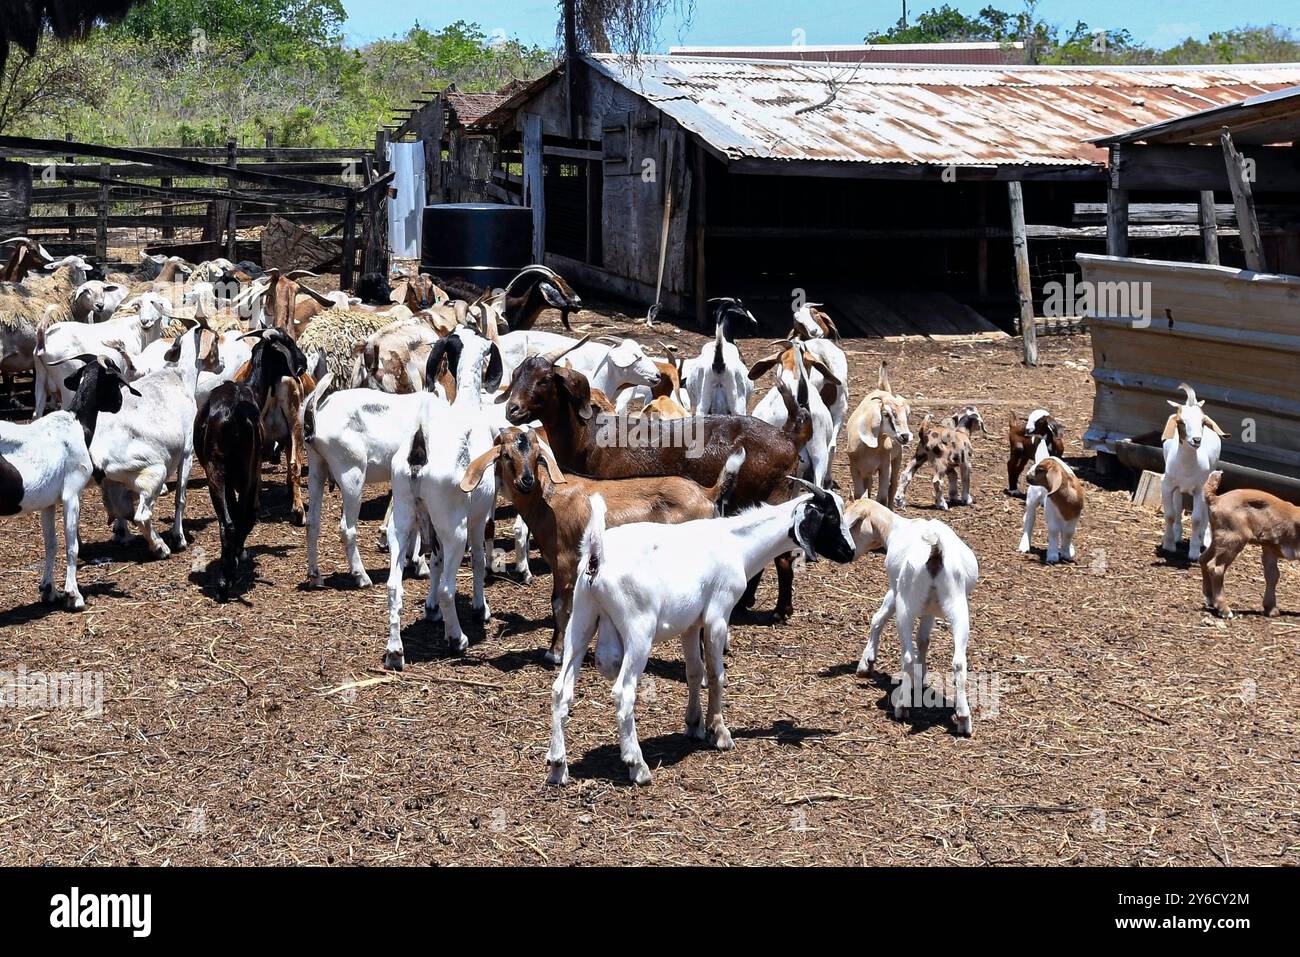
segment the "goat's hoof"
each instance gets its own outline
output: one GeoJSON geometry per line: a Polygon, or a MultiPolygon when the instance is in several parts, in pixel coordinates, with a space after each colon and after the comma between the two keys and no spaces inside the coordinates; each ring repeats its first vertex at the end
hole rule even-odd
{"type": "Polygon", "coordinates": [[[83,596],[79,593],[75,592],[69,592],[64,595],[64,603],[67,611],[77,612],[84,610],[86,606],[83,596]]]}
{"type": "Polygon", "coordinates": [[[1275,618],[1280,616],[1280,609],[1276,606],[1271,607],[1266,607],[1264,610],[1264,616],[1271,618],[1275,618]]]}
{"type": "Polygon", "coordinates": [[[304,527],[306,523],[304,513],[302,509],[294,509],[291,513],[291,523],[297,527],[304,527]]]}
{"type": "Polygon", "coordinates": [[[628,763],[629,778],[636,784],[640,786],[644,786],[651,783],[651,774],[648,768],[643,761],[636,763],[628,763]]]}
{"type": "Polygon", "coordinates": [[[325,586],[323,576],[318,574],[314,575],[310,575],[306,584],[306,587],[312,590],[323,590],[325,586]]]}
{"type": "Polygon", "coordinates": [[[773,615],[775,623],[787,623],[793,616],[793,608],[778,606],[774,611],[773,615]]]}
{"type": "Polygon", "coordinates": [[[688,738],[699,740],[706,740],[706,734],[705,727],[701,718],[693,722],[689,720],[685,723],[685,727],[684,732],[688,738]]]}
{"type": "Polygon", "coordinates": [[[525,568],[521,570],[517,568],[516,575],[518,580],[521,584],[528,585],[533,581],[533,575],[530,569],[525,568]]]}
{"type": "Polygon", "coordinates": [[[1030,550],[1030,543],[1026,540],[1022,540],[1017,547],[1017,551],[1021,553],[1028,553],[1030,550]]]}
{"type": "Polygon", "coordinates": [[[963,717],[959,716],[955,717],[955,721],[956,731],[958,735],[969,738],[972,736],[972,717],[968,715],[963,717]]]}
{"type": "Polygon", "coordinates": [[[449,650],[457,654],[462,653],[468,648],[468,640],[466,636],[462,634],[454,637],[448,635],[447,642],[449,650]]]}
{"type": "Polygon", "coordinates": [[[400,672],[404,670],[404,653],[390,652],[386,652],[384,660],[384,668],[386,669],[400,672]]]}
{"type": "Polygon", "coordinates": [[[55,588],[52,584],[48,585],[44,584],[40,586],[40,599],[42,603],[49,604],[57,603],[62,597],[62,593],[55,588]]]}
{"type": "Polygon", "coordinates": [[[364,571],[354,576],[355,582],[358,589],[367,589],[372,587],[372,581],[368,575],[364,571]]]}
{"type": "Polygon", "coordinates": [[[179,553],[185,551],[189,544],[183,534],[178,535],[173,535],[170,540],[171,544],[170,546],[173,553],[179,553]]]}
{"type": "Polygon", "coordinates": [[[387,535],[381,532],[376,539],[376,549],[382,551],[387,551],[389,548],[389,543],[387,535]]]}
{"type": "Polygon", "coordinates": [[[967,496],[960,502],[967,506],[971,506],[975,504],[975,501],[972,496],[967,496]]]}
{"type": "Polygon", "coordinates": [[[170,557],[171,551],[165,543],[160,543],[156,549],[151,549],[154,555],[158,559],[166,559],[170,557]]]}
{"type": "Polygon", "coordinates": [[[556,761],[547,761],[548,771],[546,784],[554,786],[562,786],[567,784],[569,780],[567,761],[563,759],[556,761]]]}
{"type": "Polygon", "coordinates": [[[417,579],[429,579],[430,571],[428,563],[425,559],[421,558],[418,562],[409,563],[407,567],[411,574],[417,579]]]}
{"type": "Polygon", "coordinates": [[[909,716],[909,709],[905,706],[894,706],[894,719],[901,721],[906,720],[909,716]]]}
{"type": "Polygon", "coordinates": [[[562,660],[562,656],[561,652],[554,649],[548,649],[543,656],[543,660],[548,666],[556,667],[560,665],[562,660]]]}
{"type": "Polygon", "coordinates": [[[862,660],[857,664],[856,673],[859,676],[868,676],[872,674],[874,670],[874,660],[862,660]]]}
{"type": "Polygon", "coordinates": [[[489,604],[485,601],[484,605],[480,608],[473,608],[473,614],[476,621],[485,624],[491,619],[491,610],[489,604]]]}
{"type": "Polygon", "coordinates": [[[713,746],[719,750],[732,750],[735,746],[731,735],[728,729],[724,726],[720,726],[713,736],[713,746]]]}

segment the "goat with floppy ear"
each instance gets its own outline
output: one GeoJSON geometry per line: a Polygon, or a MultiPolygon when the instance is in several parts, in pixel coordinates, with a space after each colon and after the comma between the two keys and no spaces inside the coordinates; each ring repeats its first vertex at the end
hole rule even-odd
{"type": "Polygon", "coordinates": [[[1211,532],[1204,488],[1210,474],[1217,466],[1222,446],[1221,438],[1227,435],[1203,410],[1204,401],[1198,399],[1191,385],[1184,383],[1179,386],[1187,398],[1182,404],[1169,400],[1176,412],[1168,418],[1162,437],[1164,472],[1161,483],[1162,503],[1164,514],[1164,534],[1160,548],[1167,553],[1175,553],[1182,536],[1182,495],[1191,495],[1193,504],[1188,554],[1189,561],[1198,560],[1204,548],[1210,545],[1211,532]]]}
{"type": "Polygon", "coordinates": [[[1029,552],[1037,505],[1042,504],[1047,525],[1048,537],[1046,560],[1047,564],[1055,564],[1064,559],[1073,562],[1075,554],[1073,539],[1084,504],[1084,486],[1067,463],[1055,456],[1045,456],[1038,460],[1027,480],[1026,510],[1023,534],[1018,551],[1029,552]]]}
{"type": "Polygon", "coordinates": [[[873,480],[878,479],[877,501],[887,506],[896,498],[902,471],[902,448],[912,440],[908,421],[910,404],[902,397],[894,393],[889,381],[887,361],[881,360],[877,388],[865,396],[848,421],[847,446],[850,468],[857,497],[871,496],[873,480]]]}
{"type": "Polygon", "coordinates": [[[1230,619],[1234,615],[1223,596],[1224,577],[1228,568],[1248,544],[1260,545],[1265,585],[1262,610],[1267,617],[1278,617],[1276,588],[1280,578],[1279,559],[1300,559],[1300,508],[1267,492],[1255,489],[1238,489],[1219,495],[1219,488],[1224,472],[1217,470],[1211,473],[1204,490],[1212,532],[1210,545],[1200,558],[1205,608],[1230,619]]]}
{"type": "Polygon", "coordinates": [[[928,413],[917,431],[918,442],[913,458],[902,476],[894,502],[894,508],[904,508],[906,490],[917,470],[928,461],[934,471],[932,480],[936,507],[945,510],[949,508],[949,503],[970,505],[974,503],[971,493],[973,455],[972,432],[977,429],[984,433],[984,424],[979,412],[974,406],[966,406],[962,411],[934,425],[928,413]],[[949,495],[945,498],[943,486],[946,477],[949,495]],[[958,491],[959,479],[961,487],[960,495],[958,491]]]}
{"type": "Polygon", "coordinates": [[[1066,428],[1047,409],[1034,409],[1026,418],[1012,412],[1008,418],[1008,444],[1009,451],[1007,463],[1008,484],[1007,493],[1016,495],[1020,476],[1027,465],[1037,460],[1039,444],[1047,442],[1047,450],[1042,454],[1048,454],[1061,458],[1064,454],[1064,435],[1066,428]]]}

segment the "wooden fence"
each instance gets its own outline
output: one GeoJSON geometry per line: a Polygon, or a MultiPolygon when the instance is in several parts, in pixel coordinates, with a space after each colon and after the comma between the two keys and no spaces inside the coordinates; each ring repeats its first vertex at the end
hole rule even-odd
{"type": "Polygon", "coordinates": [[[199,260],[216,256],[261,261],[261,230],[274,220],[307,229],[338,249],[335,261],[316,264],[321,268],[339,268],[341,286],[352,286],[360,250],[363,269],[382,269],[387,261],[386,188],[392,178],[385,156],[386,138],[381,134],[374,148],[317,149],[239,146],[233,139],[222,147],[164,147],[144,149],[0,135],[0,235],[31,235],[55,253],[91,251],[101,261],[125,263],[138,259],[139,252],[162,252],[199,260]]]}

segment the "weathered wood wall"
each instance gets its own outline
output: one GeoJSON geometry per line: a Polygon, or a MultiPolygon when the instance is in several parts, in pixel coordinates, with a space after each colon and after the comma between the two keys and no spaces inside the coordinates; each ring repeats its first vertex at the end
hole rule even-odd
{"type": "Polygon", "coordinates": [[[1085,280],[1092,283],[1137,283],[1150,294],[1150,324],[1144,326],[1135,309],[1113,315],[1099,309],[1089,314],[1096,385],[1092,423],[1084,438],[1087,447],[1110,452],[1120,440],[1163,429],[1171,410],[1164,400],[1181,398],[1178,383],[1187,381],[1206,402],[1206,411],[1230,436],[1224,440],[1224,460],[1300,478],[1300,277],[1252,273],[1227,267],[1081,254],[1078,258],[1085,280]]]}

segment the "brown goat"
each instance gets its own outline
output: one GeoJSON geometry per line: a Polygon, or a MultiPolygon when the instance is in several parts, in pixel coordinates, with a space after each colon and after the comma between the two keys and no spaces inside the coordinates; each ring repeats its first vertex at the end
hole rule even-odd
{"type": "Polygon", "coordinates": [[[606,527],[642,522],[672,524],[714,516],[721,512],[746,454],[740,449],[734,450],[716,483],[708,490],[688,479],[673,476],[615,479],[596,479],[572,473],[563,474],[536,431],[525,432],[514,428],[501,431],[492,449],[472,460],[461,483],[462,491],[473,491],[494,462],[498,470],[498,488],[510,496],[552,571],[553,641],[544,658],[551,664],[560,663],[564,634],[572,608],[574,586],[582,537],[590,516],[590,496],[600,493],[607,505],[606,527]]]}
{"type": "Polygon", "coordinates": [[[1211,532],[1211,544],[1200,557],[1205,607],[1221,616],[1231,618],[1233,613],[1221,594],[1226,570],[1248,544],[1260,545],[1265,582],[1263,609],[1266,616],[1278,616],[1276,587],[1280,577],[1279,558],[1300,559],[1300,508],[1262,490],[1240,489],[1219,495],[1218,490],[1223,473],[1217,470],[1210,474],[1205,486],[1211,532]]]}
{"type": "Polygon", "coordinates": [[[26,237],[20,236],[0,242],[0,246],[14,244],[14,249],[3,269],[0,269],[0,281],[9,282],[21,282],[30,271],[40,269],[47,263],[52,262],[53,258],[40,243],[26,237]]]}
{"type": "Polygon", "coordinates": [[[1007,491],[1013,494],[1017,491],[1019,479],[1026,466],[1034,461],[1038,445],[1045,437],[1048,441],[1050,454],[1058,458],[1063,456],[1065,427],[1053,416],[1043,410],[1035,410],[1041,414],[1036,416],[1032,428],[1027,431],[1028,419],[1013,412],[1009,414],[1008,432],[1009,450],[1007,465],[1008,482],[1007,491]]]}
{"type": "MultiPolygon", "coordinates": [[[[781,429],[749,416],[719,415],[672,420],[673,430],[668,442],[610,442],[618,420],[593,408],[590,385],[584,375],[557,365],[563,350],[550,355],[529,357],[516,368],[510,389],[496,400],[507,403],[506,419],[517,426],[540,419],[561,469],[602,478],[620,478],[679,475],[708,487],[716,482],[730,453],[739,444],[748,454],[739,474],[730,505],[741,508],[767,501],[782,502],[790,496],[788,476],[797,472],[800,452],[812,436],[811,414],[798,404],[784,384],[779,386],[787,407],[788,420],[781,429]]],[[[777,619],[792,616],[793,557],[789,554],[777,559],[778,581],[777,619]]],[[[756,576],[741,604],[749,607],[760,576],[756,576]]]]}
{"type": "Polygon", "coordinates": [[[264,323],[266,327],[282,329],[296,341],[314,317],[323,311],[336,307],[336,303],[297,281],[301,278],[317,275],[307,270],[295,270],[284,274],[279,269],[270,269],[266,275],[266,288],[259,294],[263,297],[264,323]],[[298,295],[309,297],[302,302],[298,302],[298,295]]]}

